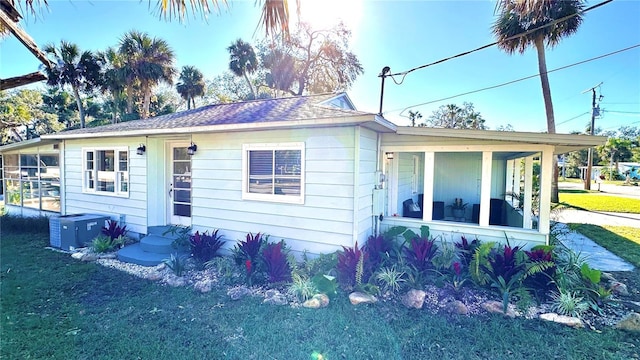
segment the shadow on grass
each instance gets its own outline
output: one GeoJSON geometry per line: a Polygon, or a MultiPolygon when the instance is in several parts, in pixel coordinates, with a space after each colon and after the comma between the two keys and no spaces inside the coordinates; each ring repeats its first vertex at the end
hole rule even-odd
{"type": "Polygon", "coordinates": [[[573,193],[577,194],[590,193],[594,193],[595,191],[588,190],[572,189],[559,189],[558,192],[561,193],[573,193]]]}

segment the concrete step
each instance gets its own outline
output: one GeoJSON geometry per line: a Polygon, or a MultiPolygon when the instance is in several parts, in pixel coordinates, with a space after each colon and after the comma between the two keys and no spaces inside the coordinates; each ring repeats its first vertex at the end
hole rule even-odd
{"type": "Polygon", "coordinates": [[[132,263],[144,266],[154,266],[160,264],[164,259],[168,259],[172,255],[164,253],[164,254],[148,252],[142,249],[141,243],[137,243],[125,247],[119,250],[117,254],[117,259],[123,262],[132,263]]]}
{"type": "Polygon", "coordinates": [[[143,251],[154,253],[163,254],[170,254],[179,250],[173,246],[173,239],[169,238],[159,235],[154,234],[150,234],[140,240],[140,245],[143,251]]]}
{"type": "Polygon", "coordinates": [[[180,237],[181,233],[179,228],[168,226],[152,226],[147,228],[147,234],[150,235],[157,235],[168,238],[174,240],[180,237]]]}

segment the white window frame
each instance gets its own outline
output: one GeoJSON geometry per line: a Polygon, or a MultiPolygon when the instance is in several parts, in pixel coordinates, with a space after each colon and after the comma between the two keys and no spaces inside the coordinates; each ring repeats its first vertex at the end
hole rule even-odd
{"type": "Polygon", "coordinates": [[[304,204],[305,194],[305,165],[306,161],[305,156],[305,142],[292,142],[288,143],[265,143],[243,144],[242,155],[243,162],[242,171],[242,200],[254,200],[272,202],[300,204],[304,204]],[[269,150],[273,151],[282,150],[298,150],[301,152],[300,187],[300,196],[273,194],[261,194],[249,192],[249,151],[259,151],[269,150]]]}
{"type": "Polygon", "coordinates": [[[108,196],[121,197],[129,197],[129,191],[131,184],[129,171],[130,167],[131,156],[128,147],[94,147],[90,148],[82,148],[82,192],[84,193],[108,196]],[[95,163],[97,159],[96,153],[99,151],[114,151],[114,191],[100,191],[96,189],[96,187],[98,180],[98,167],[95,163]],[[127,169],[124,171],[119,170],[120,162],[120,153],[124,152],[127,156],[127,169]],[[122,173],[126,174],[126,178],[128,179],[127,191],[121,191],[121,183],[120,178],[122,173]],[[87,153],[93,153],[93,169],[87,169],[87,153]],[[93,187],[89,187],[89,172],[93,173],[93,187]]]}

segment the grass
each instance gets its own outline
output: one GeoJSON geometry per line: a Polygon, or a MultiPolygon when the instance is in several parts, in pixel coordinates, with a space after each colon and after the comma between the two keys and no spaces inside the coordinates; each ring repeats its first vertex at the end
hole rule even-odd
{"type": "Polygon", "coordinates": [[[622,197],[584,193],[584,190],[567,191],[563,190],[559,192],[559,201],[567,206],[590,211],[596,211],[615,212],[640,214],[640,201],[637,199],[622,197]]]}
{"type": "Polygon", "coordinates": [[[640,269],[640,232],[638,228],[619,226],[600,226],[588,224],[570,224],[571,228],[586,236],[615,254],[628,261],[640,269]]]}
{"type": "Polygon", "coordinates": [[[322,354],[324,359],[406,359],[429,358],[458,359],[528,359],[532,357],[550,359],[627,359],[640,357],[640,337],[609,328],[600,333],[585,329],[579,330],[537,320],[508,319],[498,316],[448,316],[407,309],[397,303],[381,302],[373,306],[352,306],[343,292],[327,308],[318,310],[264,305],[259,299],[247,298],[233,302],[221,288],[203,295],[191,289],[167,287],[92,263],[79,262],[64,254],[46,250],[47,234],[16,233],[3,231],[0,246],[0,313],[0,358],[13,359],[53,358],[60,359],[110,359],[114,358],[163,359],[313,359],[313,352],[322,354]]]}

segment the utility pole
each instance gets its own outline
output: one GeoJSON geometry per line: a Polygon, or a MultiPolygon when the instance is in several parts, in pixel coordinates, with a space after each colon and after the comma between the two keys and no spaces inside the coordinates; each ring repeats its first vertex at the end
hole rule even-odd
{"type": "Polygon", "coordinates": [[[381,85],[380,100],[380,104],[379,111],[378,115],[382,116],[383,104],[384,88],[385,78],[390,71],[390,67],[386,66],[382,69],[382,70],[380,75],[377,76],[381,78],[381,85]]]}
{"type": "MultiPolygon", "coordinates": [[[[593,136],[594,134],[595,123],[596,109],[596,93],[595,89],[602,85],[602,82],[597,85],[593,87],[582,92],[583,93],[590,91],[592,92],[592,112],[590,128],[590,135],[593,136]]],[[[584,189],[589,191],[591,188],[591,176],[592,172],[593,152],[594,148],[588,148],[588,158],[587,169],[585,178],[584,189]]]]}

